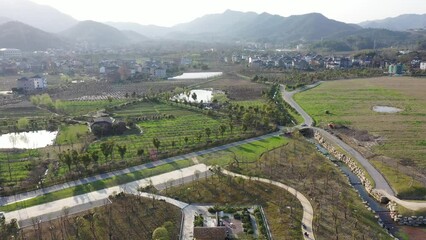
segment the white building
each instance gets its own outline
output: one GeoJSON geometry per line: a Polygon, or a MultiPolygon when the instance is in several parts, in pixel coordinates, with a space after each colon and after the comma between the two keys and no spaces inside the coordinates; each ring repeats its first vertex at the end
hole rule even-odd
{"type": "Polygon", "coordinates": [[[420,65],[420,69],[422,70],[426,70],[426,62],[421,62],[420,65]]]}
{"type": "Polygon", "coordinates": [[[47,87],[47,82],[46,78],[41,77],[37,75],[36,76],[29,78],[31,79],[29,80],[34,82],[34,85],[35,89],[46,89],[47,87]]]}
{"type": "Polygon", "coordinates": [[[22,53],[21,50],[17,49],[9,48],[1,48],[0,51],[0,57],[5,59],[14,58],[20,58],[22,57],[22,53]]]}
{"type": "Polygon", "coordinates": [[[25,91],[29,91],[46,89],[47,87],[47,81],[45,78],[41,77],[38,75],[28,78],[24,77],[17,80],[17,88],[25,91]]]}

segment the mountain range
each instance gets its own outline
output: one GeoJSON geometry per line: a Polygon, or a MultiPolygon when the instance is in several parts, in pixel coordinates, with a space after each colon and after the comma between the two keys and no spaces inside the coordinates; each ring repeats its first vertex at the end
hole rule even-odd
{"type": "Polygon", "coordinates": [[[379,28],[398,31],[404,31],[410,29],[415,29],[426,28],[426,14],[418,15],[420,14],[406,14],[396,17],[388,18],[380,20],[366,21],[359,24],[361,26],[365,28],[379,28]]]}
{"type": "MultiPolygon", "coordinates": [[[[187,23],[179,24],[172,27],[163,27],[122,22],[109,22],[103,23],[92,21],[79,21],[48,6],[39,5],[28,0],[0,0],[0,47],[14,47],[29,50],[40,50],[53,47],[70,46],[77,44],[92,47],[111,47],[142,43],[154,39],[184,40],[213,42],[257,41],[275,43],[286,43],[336,41],[346,42],[347,48],[356,49],[366,47],[379,46],[384,47],[402,43],[414,41],[413,34],[408,32],[397,32],[412,28],[419,28],[425,25],[426,15],[403,15],[399,17],[361,23],[360,25],[350,24],[329,19],[319,13],[314,13],[284,17],[267,13],[241,12],[229,10],[219,14],[209,14],[187,23]],[[372,27],[391,29],[386,31],[376,29],[372,27]]],[[[422,40],[417,33],[415,40],[422,40]]]]}

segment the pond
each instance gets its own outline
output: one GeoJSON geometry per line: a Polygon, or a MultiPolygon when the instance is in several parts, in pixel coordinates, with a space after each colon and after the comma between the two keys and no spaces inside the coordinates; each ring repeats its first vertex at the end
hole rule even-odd
{"type": "Polygon", "coordinates": [[[212,99],[214,92],[213,90],[204,90],[199,89],[195,90],[192,90],[188,92],[179,94],[179,95],[173,97],[172,100],[178,99],[180,101],[184,101],[186,98],[186,101],[190,102],[194,102],[198,103],[202,101],[204,102],[202,103],[208,103],[212,101],[212,99]],[[194,94],[194,92],[196,97],[195,99],[192,97],[194,94]]]}
{"type": "Polygon", "coordinates": [[[189,73],[183,73],[182,75],[169,78],[169,80],[174,80],[181,79],[179,80],[188,79],[206,79],[215,77],[220,76],[224,73],[221,72],[193,72],[189,73]]]}
{"type": "Polygon", "coordinates": [[[395,113],[400,112],[403,110],[398,108],[387,106],[374,106],[373,109],[373,111],[381,113],[395,113]]]}
{"type": "Polygon", "coordinates": [[[21,149],[31,149],[42,148],[53,144],[58,132],[56,131],[51,132],[44,130],[27,132],[16,133],[12,133],[0,135],[0,149],[18,148],[21,149]]]}

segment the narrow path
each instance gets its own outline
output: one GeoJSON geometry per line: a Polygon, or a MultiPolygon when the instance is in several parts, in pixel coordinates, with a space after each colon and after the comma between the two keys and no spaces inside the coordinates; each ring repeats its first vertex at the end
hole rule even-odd
{"type": "MultiPolygon", "coordinates": [[[[131,193],[136,195],[147,196],[138,191],[139,188],[148,186],[152,184],[156,188],[160,190],[173,186],[184,184],[195,180],[194,175],[196,171],[199,172],[199,178],[207,177],[211,175],[211,172],[205,164],[199,164],[193,166],[143,179],[120,185],[88,193],[66,198],[59,200],[39,205],[5,213],[6,220],[9,220],[15,218],[20,222],[22,227],[28,226],[31,222],[31,219],[37,217],[43,221],[54,219],[63,215],[63,208],[77,208],[78,211],[74,211],[73,213],[85,211],[95,207],[107,204],[108,203],[102,200],[107,200],[110,195],[121,192],[131,193]]],[[[183,209],[188,204],[172,199],[168,199],[168,202],[183,209]]],[[[166,199],[165,197],[156,197],[156,199],[166,199]]]]}
{"type": "Polygon", "coordinates": [[[322,82],[318,82],[318,83],[304,87],[304,88],[289,92],[285,90],[285,86],[281,85],[281,90],[284,100],[288,103],[302,116],[307,127],[310,127],[315,130],[320,132],[322,136],[326,138],[334,144],[339,146],[347,152],[351,154],[366,170],[373,179],[375,183],[375,189],[372,190],[384,195],[389,199],[396,202],[406,208],[414,211],[422,209],[426,209],[426,201],[408,201],[402,200],[396,197],[394,191],[381,173],[364,157],[360,153],[350,146],[344,142],[328,132],[323,129],[319,128],[313,126],[314,121],[310,115],[306,113],[300,105],[295,102],[293,98],[294,94],[303,91],[308,90],[319,85],[322,82]]]}
{"type": "Polygon", "coordinates": [[[275,132],[260,136],[235,142],[228,144],[208,149],[195,152],[173,157],[168,158],[136,166],[131,167],[124,169],[97,175],[61,184],[55,185],[41,189],[37,190],[14,195],[10,196],[0,197],[0,206],[1,206],[29,199],[49,193],[85,184],[94,182],[100,180],[104,180],[113,177],[130,173],[174,162],[181,160],[189,159],[206,154],[214,153],[215,152],[225,150],[234,147],[253,142],[266,139],[274,136],[278,136],[280,131],[275,132]]]}
{"type": "Polygon", "coordinates": [[[231,176],[237,177],[241,177],[245,179],[249,179],[274,185],[283,189],[284,189],[296,197],[302,205],[303,209],[302,227],[302,233],[307,232],[308,236],[304,235],[304,239],[308,239],[313,240],[315,239],[313,231],[313,210],[312,206],[307,198],[301,193],[295,189],[289,186],[279,182],[267,179],[255,177],[251,177],[235,173],[222,169],[222,173],[231,176]],[[305,228],[303,228],[304,224],[305,228]]]}

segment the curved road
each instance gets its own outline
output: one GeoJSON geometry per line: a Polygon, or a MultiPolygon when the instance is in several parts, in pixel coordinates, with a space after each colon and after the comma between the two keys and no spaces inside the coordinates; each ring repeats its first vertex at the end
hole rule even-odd
{"type": "Polygon", "coordinates": [[[333,143],[339,146],[354,157],[366,170],[373,179],[375,183],[375,188],[373,191],[380,193],[385,196],[389,199],[396,202],[401,205],[411,210],[419,210],[426,207],[426,202],[412,201],[408,201],[402,200],[397,198],[394,191],[386,180],[380,172],[364,157],[360,153],[350,146],[335,136],[331,134],[323,129],[314,127],[313,124],[314,122],[311,116],[304,111],[294,100],[293,97],[296,93],[310,89],[319,85],[321,82],[312,85],[308,85],[304,88],[289,92],[285,90],[285,86],[281,85],[281,90],[283,98],[286,102],[290,105],[303,117],[305,126],[310,127],[315,130],[321,133],[322,136],[326,138],[333,143]]]}
{"type": "Polygon", "coordinates": [[[255,177],[251,177],[235,173],[222,169],[222,173],[235,177],[240,177],[245,179],[249,179],[258,181],[274,185],[287,191],[296,197],[302,205],[303,211],[302,225],[303,227],[304,224],[305,228],[302,227],[302,231],[307,233],[307,237],[305,234],[303,239],[308,239],[313,240],[315,239],[313,231],[313,210],[312,206],[307,198],[303,194],[299,192],[295,189],[289,186],[279,182],[267,179],[255,177]]]}

